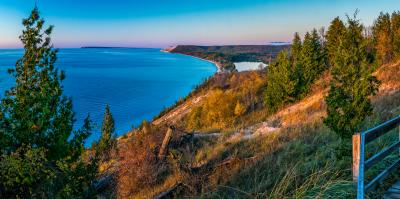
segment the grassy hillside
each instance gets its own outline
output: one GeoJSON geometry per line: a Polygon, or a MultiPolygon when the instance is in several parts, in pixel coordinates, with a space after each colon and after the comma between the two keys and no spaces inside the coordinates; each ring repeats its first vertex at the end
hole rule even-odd
{"type": "MultiPolygon", "coordinates": [[[[354,191],[351,179],[351,157],[338,158],[336,150],[340,143],[340,138],[321,123],[325,113],[325,105],[323,98],[327,93],[330,76],[328,72],[322,75],[313,85],[310,92],[304,99],[284,107],[272,114],[259,104],[265,79],[262,72],[247,72],[243,73],[234,73],[215,76],[209,80],[196,92],[184,102],[153,122],[142,125],[142,127],[120,141],[123,151],[120,155],[122,168],[135,168],[135,172],[120,172],[118,193],[126,193],[133,198],[152,197],[169,190],[170,197],[231,198],[348,198],[354,197],[354,191]],[[214,118],[203,124],[196,126],[190,123],[194,113],[198,107],[221,108],[221,112],[226,112],[223,104],[227,104],[227,109],[233,109],[240,100],[248,110],[240,115],[221,116],[222,120],[217,120],[218,110],[202,117],[214,118]],[[155,156],[161,144],[166,131],[166,125],[178,126],[170,146],[170,154],[165,162],[159,162],[155,156]],[[246,104],[244,99],[251,99],[252,104],[246,104]]],[[[364,122],[363,129],[373,126],[395,116],[400,113],[400,63],[383,65],[374,73],[382,82],[378,94],[373,98],[374,114],[364,122]]],[[[372,145],[370,153],[389,144],[390,138],[397,137],[397,132],[392,132],[372,145]]],[[[367,178],[385,168],[382,164],[373,168],[367,175],[367,178]]],[[[373,199],[386,188],[383,184],[377,191],[369,194],[373,199]]],[[[388,164],[393,160],[393,156],[384,161],[388,164]]]]}

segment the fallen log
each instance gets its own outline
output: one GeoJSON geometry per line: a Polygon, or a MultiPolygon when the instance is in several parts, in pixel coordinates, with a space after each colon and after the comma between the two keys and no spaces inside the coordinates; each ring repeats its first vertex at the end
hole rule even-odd
{"type": "Polygon", "coordinates": [[[168,152],[168,146],[172,138],[173,133],[175,129],[173,126],[169,126],[163,141],[159,152],[158,155],[158,159],[160,160],[164,160],[168,152]]]}

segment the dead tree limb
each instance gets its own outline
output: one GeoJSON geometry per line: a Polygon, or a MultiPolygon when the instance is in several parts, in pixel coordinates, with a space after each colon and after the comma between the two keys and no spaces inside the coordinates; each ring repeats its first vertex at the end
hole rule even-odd
{"type": "Polygon", "coordinates": [[[169,127],[164,138],[159,152],[158,155],[159,160],[164,160],[168,152],[168,146],[172,137],[174,131],[174,127],[173,126],[169,126],[169,127]]]}

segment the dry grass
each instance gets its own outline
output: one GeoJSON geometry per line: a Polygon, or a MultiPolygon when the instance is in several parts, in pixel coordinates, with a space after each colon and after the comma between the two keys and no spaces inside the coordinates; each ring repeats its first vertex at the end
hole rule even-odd
{"type": "MultiPolygon", "coordinates": [[[[334,150],[337,140],[332,139],[333,134],[323,127],[321,120],[325,115],[325,104],[323,98],[327,91],[329,76],[325,75],[313,86],[311,93],[305,99],[281,109],[278,113],[265,119],[271,121],[280,121],[281,132],[252,141],[243,142],[252,142],[257,146],[254,142],[258,142],[267,145],[269,149],[263,148],[251,147],[247,144],[237,143],[241,147],[237,148],[231,146],[222,148],[223,144],[218,145],[219,151],[226,157],[234,157],[243,155],[252,156],[257,156],[261,153],[264,158],[253,165],[247,165],[231,171],[239,173],[227,175],[229,179],[214,173],[212,181],[217,182],[215,186],[205,186],[211,190],[203,192],[203,197],[210,198],[303,198],[343,198],[354,197],[354,191],[350,176],[350,160],[340,161],[333,157],[333,151],[329,152],[320,150],[334,150]],[[313,124],[318,123],[316,129],[304,128],[313,124]],[[314,137],[320,135],[320,140],[314,137]],[[310,143],[309,140],[316,139],[310,143]]],[[[375,109],[373,116],[369,117],[364,125],[364,129],[374,126],[395,116],[400,113],[400,63],[384,66],[375,74],[382,83],[378,95],[372,98],[375,109]]],[[[373,144],[370,148],[375,151],[381,149],[389,144],[394,139],[388,136],[373,144]]],[[[389,157],[385,164],[378,166],[367,173],[368,178],[377,175],[393,157],[389,157]]],[[[381,191],[370,193],[371,198],[381,195],[381,191]]],[[[382,185],[380,190],[385,190],[385,185],[382,185]]]]}
{"type": "Polygon", "coordinates": [[[203,197],[208,198],[291,198],[297,195],[295,198],[302,198],[312,188],[320,187],[329,188],[327,184],[337,182],[347,181],[340,178],[346,171],[342,172],[343,168],[343,164],[334,163],[335,159],[333,150],[339,141],[334,134],[322,127],[321,123],[316,123],[294,128],[287,128],[267,136],[252,140],[242,141],[227,147],[224,152],[226,158],[237,159],[236,164],[227,166],[223,169],[215,170],[210,174],[211,180],[205,182],[206,189],[203,193],[203,197]],[[330,178],[319,178],[322,176],[330,176],[330,178]],[[331,165],[335,168],[327,168],[327,165],[331,165]],[[225,172],[229,171],[228,176],[225,172]],[[251,159],[256,161],[247,161],[251,159]]]}
{"type": "Polygon", "coordinates": [[[326,114],[325,111],[324,93],[317,93],[305,99],[288,107],[283,109],[273,116],[277,118],[279,117],[282,123],[282,126],[288,126],[295,125],[306,122],[311,121],[322,118],[326,114]]]}
{"type": "Polygon", "coordinates": [[[162,174],[168,170],[167,166],[157,160],[156,151],[161,142],[161,137],[148,134],[149,135],[139,135],[132,137],[132,140],[119,149],[120,153],[119,156],[120,158],[118,170],[118,180],[117,192],[118,198],[135,198],[136,194],[142,190],[148,187],[154,186],[162,180],[162,174]]]}
{"type": "MultiPolygon", "coordinates": [[[[223,135],[218,137],[203,137],[192,139],[191,143],[185,145],[175,144],[171,145],[173,158],[166,163],[160,163],[156,161],[154,156],[164,134],[162,129],[150,134],[142,135],[134,132],[122,142],[126,148],[121,149],[119,165],[122,165],[119,177],[119,189],[121,197],[140,198],[149,198],[173,186],[178,182],[182,182],[186,188],[174,196],[178,198],[187,197],[214,198],[354,198],[354,189],[351,181],[350,162],[349,156],[338,160],[335,152],[340,142],[337,136],[322,124],[322,118],[326,115],[324,99],[330,78],[329,74],[324,74],[313,86],[309,95],[299,102],[286,106],[271,117],[265,109],[254,104],[253,109],[237,119],[232,127],[223,129],[216,129],[223,135]],[[241,129],[248,129],[256,131],[259,124],[264,122],[281,129],[252,139],[229,139],[241,129]]],[[[395,116],[400,113],[400,63],[382,66],[375,74],[382,83],[378,95],[372,98],[375,109],[373,115],[367,119],[364,125],[364,129],[371,127],[395,116]]],[[[213,80],[210,89],[234,90],[244,96],[249,88],[257,96],[246,95],[258,100],[262,97],[262,93],[257,90],[262,88],[262,82],[255,81],[255,85],[242,83],[249,79],[258,80],[257,74],[246,73],[235,76],[226,76],[213,80]]],[[[374,143],[370,148],[371,154],[389,144],[393,138],[390,134],[374,143]]],[[[386,165],[379,165],[367,174],[368,179],[386,165]]],[[[369,195],[373,198],[379,196],[385,188],[384,184],[381,189],[369,195]]]]}
{"type": "Polygon", "coordinates": [[[397,62],[393,64],[387,64],[380,67],[374,74],[382,83],[379,89],[380,96],[381,95],[386,95],[400,90],[400,62],[397,62]]]}

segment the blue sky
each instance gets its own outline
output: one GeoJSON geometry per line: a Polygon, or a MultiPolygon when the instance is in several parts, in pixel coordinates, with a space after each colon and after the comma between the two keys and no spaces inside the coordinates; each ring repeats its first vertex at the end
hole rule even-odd
{"type": "MultiPolygon", "coordinates": [[[[274,41],[290,41],[294,32],[303,33],[313,28],[327,27],[332,19],[337,16],[344,18],[346,13],[352,14],[356,9],[360,10],[359,17],[364,24],[371,25],[374,19],[378,16],[380,11],[391,12],[400,8],[400,0],[282,0],[278,1],[266,0],[140,0],[38,0],[38,5],[42,15],[46,20],[47,24],[55,25],[53,40],[56,47],[76,47],[93,45],[141,47],[164,47],[179,44],[214,45],[237,44],[263,44],[274,41]]],[[[18,37],[22,29],[21,19],[27,16],[34,5],[35,0],[0,0],[0,48],[21,47],[18,37]]]]}

